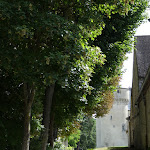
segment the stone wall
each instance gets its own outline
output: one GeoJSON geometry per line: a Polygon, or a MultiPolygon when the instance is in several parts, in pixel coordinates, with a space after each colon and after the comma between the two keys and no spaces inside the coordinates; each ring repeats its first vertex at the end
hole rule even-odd
{"type": "Polygon", "coordinates": [[[136,149],[143,150],[147,150],[150,146],[150,58],[150,36],[139,36],[137,38],[136,47],[138,49],[134,51],[134,55],[133,72],[133,77],[131,103],[131,111],[129,119],[129,134],[130,144],[131,148],[133,145],[136,149]]]}
{"type": "MultiPolygon", "coordinates": [[[[130,146],[134,145],[135,148],[137,149],[144,150],[148,150],[146,149],[150,148],[150,85],[149,87],[150,83],[148,85],[146,81],[145,83],[142,87],[140,92],[139,93],[138,98],[136,98],[137,108],[133,108],[136,109],[137,109],[138,114],[132,114],[132,118],[130,120],[130,132],[132,135],[130,137],[130,142],[132,145],[130,144],[130,146]],[[131,137],[133,137],[133,143],[132,143],[132,139],[131,137]],[[146,85],[148,86],[143,86],[146,85]],[[133,130],[134,132],[131,131],[133,130]]],[[[150,82],[150,78],[149,77],[148,82],[150,82]]],[[[134,112],[136,111],[131,111],[134,112]]]]}
{"type": "Polygon", "coordinates": [[[97,118],[96,121],[96,138],[97,148],[101,147],[120,146],[128,146],[128,135],[127,137],[128,124],[126,119],[128,116],[128,104],[130,96],[130,89],[125,89],[121,88],[123,89],[118,89],[114,94],[115,98],[113,106],[109,113],[110,114],[108,114],[101,118],[97,118]]]}
{"type": "Polygon", "coordinates": [[[146,94],[146,108],[147,106],[146,110],[147,116],[146,115],[147,121],[147,141],[149,149],[150,147],[150,87],[149,87],[146,94]]]}

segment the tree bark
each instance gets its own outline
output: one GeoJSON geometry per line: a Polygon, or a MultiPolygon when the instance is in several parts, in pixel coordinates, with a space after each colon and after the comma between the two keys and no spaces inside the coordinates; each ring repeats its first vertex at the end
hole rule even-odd
{"type": "Polygon", "coordinates": [[[43,117],[43,121],[44,129],[41,136],[41,150],[46,150],[48,138],[49,129],[50,121],[50,117],[52,102],[53,93],[54,93],[55,84],[51,85],[46,88],[46,92],[45,95],[46,95],[45,99],[44,110],[43,117]]]}
{"type": "Polygon", "coordinates": [[[29,150],[30,140],[30,125],[31,113],[31,109],[34,98],[35,93],[35,89],[33,83],[31,86],[27,83],[24,83],[23,87],[24,93],[24,106],[25,104],[24,109],[24,126],[23,139],[22,146],[22,150],[29,150]]]}
{"type": "Polygon", "coordinates": [[[53,112],[51,115],[50,121],[49,132],[49,140],[51,148],[54,148],[54,118],[55,116],[53,112]]]}
{"type": "Polygon", "coordinates": [[[77,145],[77,149],[75,150],[79,150],[80,146],[80,140],[77,145]]]}

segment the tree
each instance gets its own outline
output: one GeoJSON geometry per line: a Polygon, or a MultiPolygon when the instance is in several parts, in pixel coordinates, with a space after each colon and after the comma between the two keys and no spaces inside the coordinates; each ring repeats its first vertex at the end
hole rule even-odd
{"type": "Polygon", "coordinates": [[[68,138],[68,142],[69,146],[76,148],[77,147],[77,143],[80,141],[80,137],[81,131],[80,130],[76,130],[76,132],[72,133],[68,138]]]}
{"type": "MultiPolygon", "coordinates": [[[[47,86],[49,100],[53,99],[52,98],[53,92],[49,95],[51,87],[54,92],[54,83],[59,79],[59,83],[65,79],[66,72],[70,71],[72,64],[76,61],[76,57],[80,59],[80,55],[83,55],[86,51],[76,39],[78,39],[79,35],[78,31],[80,27],[75,26],[73,22],[66,20],[61,16],[54,14],[50,12],[48,7],[50,3],[36,3],[29,1],[13,1],[13,4],[9,1],[2,1],[1,4],[2,8],[1,23],[1,32],[2,30],[1,39],[1,66],[5,68],[9,72],[15,75],[17,80],[23,83],[24,95],[25,112],[24,113],[24,134],[23,143],[22,149],[29,149],[30,133],[30,125],[31,107],[34,99],[37,82],[43,83],[43,86],[47,86]],[[59,39],[59,42],[56,42],[56,39],[59,39]]],[[[49,118],[48,116],[44,124],[45,126],[46,136],[42,139],[44,140],[43,145],[46,145],[47,141],[47,134],[49,118]]],[[[46,110],[47,114],[51,111],[46,110]]],[[[99,56],[99,51],[97,56],[99,56]]]]}
{"type": "MultiPolygon", "coordinates": [[[[87,96],[88,102],[87,109],[85,109],[89,112],[92,111],[97,112],[97,116],[100,116],[108,112],[108,109],[106,109],[103,112],[104,104],[107,104],[107,100],[103,96],[107,95],[108,92],[109,96],[113,91],[114,89],[117,85],[119,79],[122,73],[121,72],[122,64],[125,59],[125,54],[131,50],[133,41],[130,39],[133,37],[135,30],[139,24],[140,24],[143,19],[144,16],[142,14],[144,10],[145,10],[147,5],[147,1],[135,1],[133,5],[131,5],[127,15],[121,15],[119,12],[114,14],[109,18],[104,14],[104,18],[105,27],[102,32],[102,34],[96,37],[94,41],[91,40],[89,41],[91,45],[95,45],[101,47],[102,52],[106,55],[106,60],[104,65],[100,66],[96,65],[94,69],[95,74],[94,72],[90,85],[95,88],[94,89],[91,94],[87,96]]],[[[110,105],[105,105],[106,107],[104,108],[111,108],[108,106],[110,105]]]]}
{"type": "Polygon", "coordinates": [[[24,118],[25,126],[23,144],[22,149],[29,149],[30,130],[30,125],[31,107],[34,99],[37,82],[41,82],[45,84],[42,85],[50,85],[55,82],[60,74],[64,74],[67,72],[67,68],[64,66],[70,66],[71,62],[75,62],[72,58],[78,53],[75,47],[78,47],[78,44],[75,44],[74,39],[77,36],[72,36],[72,32],[69,31],[69,26],[73,29],[73,24],[69,22],[65,23],[63,19],[56,15],[47,13],[46,11],[43,15],[42,12],[37,14],[38,6],[40,5],[34,5],[29,1],[12,1],[14,3],[3,1],[1,3],[2,8],[1,25],[1,54],[1,67],[2,67],[9,72],[15,75],[16,79],[22,83],[24,88],[24,97],[25,107],[24,118]],[[65,43],[64,44],[65,50],[61,53],[62,46],[61,42],[65,43]],[[62,39],[59,44],[55,42],[54,43],[55,39],[62,39]],[[65,34],[69,40],[63,41],[65,34]],[[71,48],[72,50],[69,54],[66,50],[71,48]],[[57,62],[57,64],[53,65],[53,62],[57,62]],[[55,25],[60,24],[60,27],[55,25]],[[53,51],[49,51],[50,48],[53,51]],[[56,70],[57,67],[58,73],[56,70]],[[52,45],[49,43],[53,43],[52,45]],[[53,72],[50,71],[53,70],[53,72]]]}
{"type": "Polygon", "coordinates": [[[23,111],[22,113],[23,107],[23,102],[21,98],[21,93],[22,95],[20,83],[16,81],[13,77],[13,74],[9,75],[7,71],[1,68],[0,71],[0,94],[0,141],[1,149],[11,149],[13,150],[20,149],[21,146],[22,132],[21,132],[23,128],[23,111]]]}
{"type": "MultiPolygon", "coordinates": [[[[48,114],[52,112],[51,107],[53,100],[56,100],[55,93],[62,89],[61,94],[65,93],[70,95],[69,92],[73,92],[74,99],[77,109],[78,105],[80,110],[84,107],[82,101],[88,102],[88,105],[94,106],[101,98],[103,93],[109,89],[111,89],[108,83],[116,74],[115,69],[118,73],[120,69],[120,64],[123,59],[124,54],[129,50],[127,49],[123,51],[121,50],[128,44],[124,39],[121,46],[116,38],[115,42],[110,42],[106,43],[107,47],[101,47],[102,42],[97,43],[96,39],[101,42],[101,34],[105,36],[102,31],[104,30],[106,25],[114,14],[119,14],[122,18],[127,15],[131,8],[131,14],[137,14],[133,12],[138,12],[138,8],[144,9],[145,1],[135,1],[134,5],[133,0],[123,1],[109,0],[103,1],[75,0],[71,2],[67,0],[60,1],[58,0],[54,1],[16,0],[11,1],[7,0],[0,3],[1,8],[0,13],[0,29],[1,33],[0,38],[1,47],[0,56],[0,68],[4,68],[8,74],[13,75],[13,78],[21,84],[22,92],[22,99],[24,99],[24,128],[24,139],[22,143],[22,150],[29,150],[30,134],[30,122],[32,105],[41,85],[46,92],[45,98],[50,105],[46,108],[44,106],[44,114],[48,114]],[[117,64],[108,57],[111,52],[107,54],[110,49],[117,52],[112,56],[117,56],[117,64]],[[108,63],[103,67],[105,55],[108,63]],[[59,86],[59,90],[55,90],[56,86],[59,86]]],[[[48,135],[49,121],[52,120],[50,116],[44,115],[43,121],[44,123],[45,129],[42,133],[43,149],[46,149],[47,140],[48,135]]],[[[141,10],[135,18],[140,20],[141,10]]],[[[68,110],[68,105],[63,105],[64,110],[68,110]]],[[[81,112],[75,110],[75,114],[81,112]]],[[[68,98],[67,102],[72,99],[68,98]]],[[[60,95],[59,100],[60,102],[61,97],[60,95]]],[[[69,107],[69,114],[71,112],[69,107]]]]}
{"type": "Polygon", "coordinates": [[[94,118],[85,116],[82,123],[81,124],[81,129],[80,127],[81,132],[80,141],[78,144],[79,148],[80,148],[84,150],[90,149],[94,149],[96,146],[96,120],[94,118]]]}

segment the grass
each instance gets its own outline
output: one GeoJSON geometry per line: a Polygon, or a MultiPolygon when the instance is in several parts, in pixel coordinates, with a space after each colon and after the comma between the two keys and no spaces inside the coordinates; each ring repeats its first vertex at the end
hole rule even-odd
{"type": "Polygon", "coordinates": [[[97,148],[93,150],[108,150],[108,148],[106,147],[102,148],[97,148]]]}

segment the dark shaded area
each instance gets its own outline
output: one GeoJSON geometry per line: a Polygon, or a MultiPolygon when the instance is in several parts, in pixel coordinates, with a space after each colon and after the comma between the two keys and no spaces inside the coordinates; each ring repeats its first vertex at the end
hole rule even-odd
{"type": "Polygon", "coordinates": [[[122,147],[112,147],[108,148],[108,150],[136,150],[134,148],[122,147]]]}

